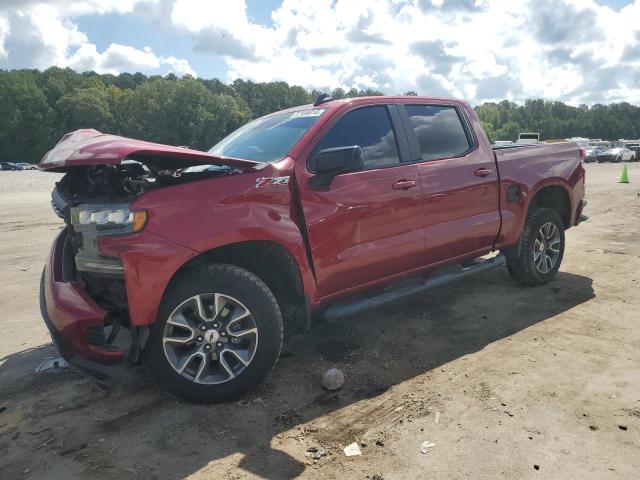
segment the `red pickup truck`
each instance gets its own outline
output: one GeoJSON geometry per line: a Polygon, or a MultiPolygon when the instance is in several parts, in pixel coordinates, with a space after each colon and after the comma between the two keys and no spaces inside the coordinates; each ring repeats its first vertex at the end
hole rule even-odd
{"type": "Polygon", "coordinates": [[[583,153],[575,143],[539,144],[497,148],[491,146],[473,109],[464,100],[395,96],[337,100],[321,97],[314,104],[277,112],[248,123],[205,152],[81,130],[67,135],[41,160],[41,170],[66,172],[52,193],[52,208],[67,223],[53,244],[41,281],[41,309],[46,323],[63,356],[76,365],[103,374],[129,350],[130,359],[145,362],[152,374],[178,396],[201,403],[235,399],[263,380],[277,362],[283,341],[283,328],[318,314],[333,318],[357,313],[487,269],[505,265],[516,280],[527,285],[540,285],[554,278],[563,258],[566,229],[583,221],[585,171],[580,163],[583,153]],[[124,347],[118,345],[122,327],[130,333],[124,347]]]}

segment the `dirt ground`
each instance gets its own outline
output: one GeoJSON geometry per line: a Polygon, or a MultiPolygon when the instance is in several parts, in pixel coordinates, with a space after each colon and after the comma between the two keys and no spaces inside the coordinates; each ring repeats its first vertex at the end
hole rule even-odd
{"type": "Polygon", "coordinates": [[[567,232],[567,252],[557,279],[547,286],[526,289],[515,284],[503,268],[458,283],[436,289],[417,298],[334,323],[322,322],[287,347],[278,365],[265,384],[241,402],[210,406],[184,404],[155,386],[142,367],[123,365],[107,393],[80,372],[33,373],[43,358],[56,355],[38,310],[38,279],[51,242],[61,224],[49,205],[50,189],[59,175],[39,172],[0,172],[0,407],[0,478],[58,479],[91,478],[175,479],[316,478],[326,479],[501,478],[640,479],[640,265],[640,163],[629,164],[630,184],[617,184],[620,165],[590,164],[586,166],[590,221],[567,232]],[[334,364],[345,372],[345,386],[335,394],[324,391],[319,384],[320,373],[334,364]],[[342,448],[353,441],[361,442],[362,456],[345,457],[342,448]],[[419,450],[423,440],[436,443],[425,455],[419,450]],[[317,461],[307,450],[318,448],[317,461]]]}

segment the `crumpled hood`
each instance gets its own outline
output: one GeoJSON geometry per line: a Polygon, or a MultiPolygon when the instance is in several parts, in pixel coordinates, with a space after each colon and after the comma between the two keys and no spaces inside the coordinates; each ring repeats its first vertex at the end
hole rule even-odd
{"type": "Polygon", "coordinates": [[[118,165],[125,159],[136,160],[159,169],[175,169],[198,165],[227,165],[244,170],[261,169],[265,164],[248,160],[218,157],[205,152],[191,149],[160,144],[113,135],[105,134],[93,129],[82,129],[65,135],[54,148],[47,152],[40,163],[39,169],[49,171],[66,171],[69,167],[93,165],[118,165]]]}

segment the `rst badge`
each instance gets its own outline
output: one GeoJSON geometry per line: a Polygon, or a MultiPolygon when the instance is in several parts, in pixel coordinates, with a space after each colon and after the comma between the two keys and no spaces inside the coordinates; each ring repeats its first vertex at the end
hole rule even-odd
{"type": "Polygon", "coordinates": [[[256,179],[256,188],[259,188],[273,186],[288,185],[290,176],[284,176],[282,177],[263,177],[256,179]]]}

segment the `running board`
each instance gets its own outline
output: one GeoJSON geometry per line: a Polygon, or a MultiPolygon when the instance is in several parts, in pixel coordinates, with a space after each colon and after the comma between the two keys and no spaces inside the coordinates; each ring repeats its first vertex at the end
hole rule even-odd
{"type": "Polygon", "coordinates": [[[387,304],[435,287],[450,283],[474,274],[506,265],[506,258],[503,254],[499,254],[489,259],[477,259],[470,263],[454,268],[407,285],[406,283],[377,295],[365,297],[360,296],[348,301],[338,302],[330,306],[325,312],[325,319],[333,320],[387,304]]]}

